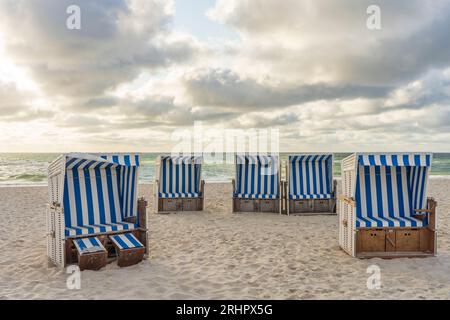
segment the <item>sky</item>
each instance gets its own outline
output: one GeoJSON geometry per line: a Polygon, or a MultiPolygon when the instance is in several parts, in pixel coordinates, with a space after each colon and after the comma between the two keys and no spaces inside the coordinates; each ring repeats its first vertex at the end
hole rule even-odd
{"type": "Polygon", "coordinates": [[[206,136],[219,136],[232,130],[247,132],[279,131],[279,149],[288,152],[410,151],[450,152],[450,0],[283,0],[95,0],[0,0],[0,152],[67,152],[71,151],[112,152],[138,151],[143,152],[170,151],[183,137],[192,134],[195,123],[201,124],[206,136]],[[81,11],[81,30],[71,30],[66,27],[69,5],[78,5],[81,11]],[[367,28],[367,8],[374,3],[380,8],[380,30],[367,28]]]}

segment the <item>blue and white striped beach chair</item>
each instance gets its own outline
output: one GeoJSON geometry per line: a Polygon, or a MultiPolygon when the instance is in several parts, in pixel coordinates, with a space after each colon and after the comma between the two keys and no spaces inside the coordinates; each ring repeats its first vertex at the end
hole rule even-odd
{"type": "Polygon", "coordinates": [[[275,212],[279,213],[281,208],[281,193],[280,166],[279,157],[274,155],[235,155],[236,175],[232,182],[233,186],[233,212],[275,212]]]}
{"type": "Polygon", "coordinates": [[[342,161],[342,182],[343,195],[339,197],[340,245],[345,251],[354,256],[361,257],[394,257],[434,255],[436,251],[436,235],[435,231],[436,211],[436,202],[431,198],[427,199],[427,185],[429,173],[431,166],[432,155],[423,153],[377,154],[359,153],[348,157],[342,161]]]}
{"type": "Polygon", "coordinates": [[[323,214],[328,213],[334,214],[336,211],[336,200],[335,196],[336,182],[333,178],[333,156],[330,154],[302,154],[300,155],[289,155],[286,165],[287,189],[286,204],[287,214],[294,213],[312,214],[317,213],[323,214]]]}
{"type": "Polygon", "coordinates": [[[79,238],[106,235],[134,231],[145,244],[147,233],[145,210],[146,203],[144,199],[138,201],[138,182],[140,159],[139,155],[129,154],[107,154],[103,155],[70,153],[62,155],[49,166],[49,203],[47,217],[48,239],[48,254],[51,260],[57,265],[63,266],[67,263],[71,263],[70,258],[74,249],[73,240],[79,238]]]}
{"type": "Polygon", "coordinates": [[[155,204],[155,208],[157,212],[185,211],[199,211],[203,210],[204,202],[204,182],[201,178],[201,171],[203,160],[202,156],[180,156],[162,155],[157,158],[156,165],[157,179],[155,185],[156,189],[155,194],[156,199],[155,204]]]}

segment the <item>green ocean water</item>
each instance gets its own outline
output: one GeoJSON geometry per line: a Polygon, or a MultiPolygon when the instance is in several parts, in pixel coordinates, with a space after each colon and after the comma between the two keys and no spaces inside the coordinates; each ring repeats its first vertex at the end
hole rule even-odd
{"type": "MultiPolygon", "coordinates": [[[[50,153],[0,153],[0,186],[15,185],[47,185],[47,166],[59,155],[50,153]]],[[[230,181],[234,175],[234,169],[233,164],[227,164],[223,162],[213,164],[205,163],[202,172],[203,178],[207,181],[230,181]]],[[[144,153],[141,160],[140,183],[149,183],[154,181],[155,177],[155,160],[159,153],[144,153]]],[[[437,176],[450,176],[450,153],[434,153],[431,174],[437,176]]],[[[335,176],[340,176],[340,161],[351,153],[336,153],[334,156],[334,172],[335,176]]],[[[288,153],[281,153],[281,160],[287,159],[288,153]]]]}

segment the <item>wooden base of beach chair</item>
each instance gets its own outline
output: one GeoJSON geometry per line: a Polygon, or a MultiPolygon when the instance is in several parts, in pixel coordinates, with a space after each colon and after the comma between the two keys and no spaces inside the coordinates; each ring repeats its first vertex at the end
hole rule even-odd
{"type": "Polygon", "coordinates": [[[107,265],[107,252],[106,250],[97,237],[90,237],[74,240],[74,241],[79,243],[74,245],[77,252],[78,264],[81,271],[86,270],[98,270],[107,265]],[[84,243],[86,243],[91,247],[87,247],[84,243]],[[91,242],[91,240],[96,242],[91,242]],[[83,243],[81,246],[80,243],[83,243]]]}
{"type": "Polygon", "coordinates": [[[358,229],[356,232],[356,257],[363,258],[379,257],[382,258],[407,257],[424,257],[434,255],[434,240],[435,236],[433,231],[426,227],[422,228],[378,228],[358,229]]]}
{"type": "Polygon", "coordinates": [[[280,199],[245,199],[233,198],[233,212],[267,212],[280,213],[280,199]]]}
{"type": "Polygon", "coordinates": [[[158,199],[158,212],[167,212],[188,211],[202,211],[203,209],[204,198],[169,198],[165,199],[158,199]]]}
{"type": "Polygon", "coordinates": [[[416,218],[424,220],[426,215],[419,215],[423,213],[428,215],[428,225],[425,227],[397,227],[375,228],[363,228],[355,229],[355,212],[354,214],[355,206],[353,200],[342,197],[339,201],[340,210],[339,219],[339,239],[341,248],[349,254],[355,257],[362,258],[372,258],[423,257],[435,256],[437,251],[436,210],[437,202],[432,198],[427,198],[427,210],[417,210],[416,218]]]}
{"type": "Polygon", "coordinates": [[[96,253],[92,253],[81,255],[78,256],[78,265],[81,271],[86,270],[98,270],[106,266],[107,262],[107,253],[105,252],[100,252],[96,253]]]}
{"type": "Polygon", "coordinates": [[[118,250],[118,262],[117,262],[119,267],[125,267],[129,266],[134,265],[142,261],[144,256],[145,250],[145,248],[136,248],[134,249],[118,250]]]}
{"type": "Polygon", "coordinates": [[[336,214],[336,199],[304,199],[294,200],[290,199],[288,204],[289,208],[289,214],[300,214],[304,215],[325,214],[336,214]]]}

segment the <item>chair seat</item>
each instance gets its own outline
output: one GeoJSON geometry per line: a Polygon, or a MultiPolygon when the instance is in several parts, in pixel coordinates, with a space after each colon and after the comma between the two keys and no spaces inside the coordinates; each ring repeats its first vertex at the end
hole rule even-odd
{"type": "Polygon", "coordinates": [[[143,246],[141,243],[133,234],[129,233],[124,233],[126,234],[121,234],[113,235],[109,237],[114,244],[121,250],[125,249],[142,248],[143,246]]]}
{"type": "Polygon", "coordinates": [[[290,193],[289,198],[294,200],[297,199],[332,199],[333,195],[330,193],[326,194],[291,194],[290,193]]]}
{"type": "Polygon", "coordinates": [[[236,198],[249,199],[278,199],[279,197],[279,195],[275,194],[234,194],[235,199],[236,198]]]}
{"type": "Polygon", "coordinates": [[[94,225],[90,225],[67,227],[65,229],[65,237],[73,237],[85,235],[96,234],[100,233],[120,231],[127,230],[133,230],[137,227],[135,224],[126,222],[121,222],[117,223],[103,224],[94,225]]]}
{"type": "Polygon", "coordinates": [[[106,252],[106,250],[99,240],[95,237],[89,237],[91,238],[86,238],[78,239],[74,240],[74,244],[81,256],[82,255],[90,253],[105,252],[106,252]]]}
{"type": "Polygon", "coordinates": [[[356,217],[356,228],[361,228],[384,227],[423,227],[424,225],[423,221],[419,219],[412,217],[373,217],[369,218],[363,217],[356,217]]]}
{"type": "Polygon", "coordinates": [[[201,193],[159,193],[159,198],[199,198],[201,195],[201,193]]]}

